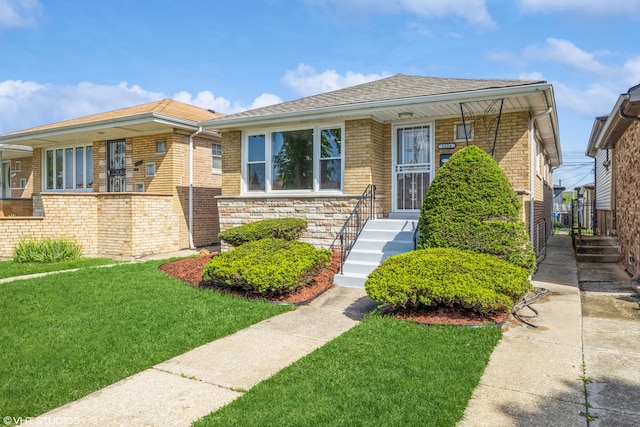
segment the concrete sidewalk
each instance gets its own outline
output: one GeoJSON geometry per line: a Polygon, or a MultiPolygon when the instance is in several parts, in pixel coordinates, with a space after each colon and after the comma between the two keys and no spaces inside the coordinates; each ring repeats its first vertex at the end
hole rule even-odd
{"type": "Polygon", "coordinates": [[[41,425],[58,420],[85,426],[186,426],[237,398],[256,384],[270,376],[356,325],[366,313],[374,309],[377,305],[366,296],[364,289],[337,287],[326,292],[308,305],[263,321],[229,336],[209,343],[63,406],[48,412],[22,425],[41,425]]]}
{"type": "MultiPolygon", "coordinates": [[[[618,264],[576,263],[569,236],[553,236],[549,242],[546,256],[533,278],[534,286],[549,290],[533,307],[539,312],[539,316],[531,321],[537,328],[510,321],[504,333],[503,338],[494,351],[478,386],[474,392],[459,427],[488,426],[640,426],[640,368],[640,313],[638,309],[638,296],[630,286],[630,278],[618,264]]],[[[524,309],[523,314],[534,314],[524,309]]]]}

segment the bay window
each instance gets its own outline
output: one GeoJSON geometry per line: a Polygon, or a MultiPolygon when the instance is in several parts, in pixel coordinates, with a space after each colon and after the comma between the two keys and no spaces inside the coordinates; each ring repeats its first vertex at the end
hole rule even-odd
{"type": "Polygon", "coordinates": [[[245,138],[243,177],[246,191],[255,192],[300,191],[304,192],[321,191],[340,191],[342,187],[343,165],[342,135],[343,131],[341,127],[316,127],[314,128],[287,130],[274,130],[252,133],[245,138]]]}
{"type": "Polygon", "coordinates": [[[74,146],[51,149],[46,149],[44,153],[44,187],[46,190],[59,191],[85,191],[93,188],[93,147],[90,145],[86,146],[74,146]]]}

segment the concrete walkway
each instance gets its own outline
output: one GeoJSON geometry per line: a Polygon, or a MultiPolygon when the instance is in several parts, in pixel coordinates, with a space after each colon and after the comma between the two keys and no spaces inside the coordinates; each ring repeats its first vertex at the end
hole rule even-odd
{"type": "Polygon", "coordinates": [[[66,420],[67,424],[89,426],[186,426],[237,398],[256,384],[270,376],[356,325],[366,313],[374,309],[377,305],[366,296],[364,289],[337,287],[326,292],[308,305],[263,321],[229,336],[209,343],[63,406],[48,412],[21,425],[45,425],[66,420]]]}
{"type": "MultiPolygon", "coordinates": [[[[539,317],[531,320],[538,328],[510,322],[501,341],[496,348],[465,412],[464,418],[459,427],[488,426],[639,426],[640,422],[640,330],[639,295],[631,288],[630,278],[618,264],[576,263],[569,236],[553,236],[549,242],[546,256],[533,278],[534,286],[549,290],[533,307],[539,312],[539,317]]],[[[522,314],[534,314],[525,309],[522,314]]]]}

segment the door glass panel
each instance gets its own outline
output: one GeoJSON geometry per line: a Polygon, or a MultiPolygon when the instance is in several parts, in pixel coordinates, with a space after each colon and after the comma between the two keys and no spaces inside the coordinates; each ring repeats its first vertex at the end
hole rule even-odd
{"type": "Polygon", "coordinates": [[[108,173],[109,177],[108,184],[108,192],[122,192],[126,191],[125,181],[126,173],[126,145],[125,140],[117,140],[115,141],[108,141],[108,173]]]}

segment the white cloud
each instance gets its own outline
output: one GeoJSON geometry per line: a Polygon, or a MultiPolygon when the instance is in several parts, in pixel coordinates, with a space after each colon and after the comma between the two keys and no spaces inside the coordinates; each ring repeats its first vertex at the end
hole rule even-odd
{"type": "Polygon", "coordinates": [[[586,89],[577,89],[559,82],[552,82],[558,107],[566,108],[579,114],[591,118],[609,114],[619,95],[620,89],[613,89],[611,85],[606,83],[595,83],[591,85],[586,89]]]}
{"type": "Polygon", "coordinates": [[[313,67],[305,64],[299,64],[295,70],[287,70],[282,80],[283,83],[290,87],[297,93],[303,96],[307,96],[339,89],[380,79],[392,75],[386,72],[380,74],[370,74],[366,75],[349,71],[344,76],[339,74],[334,70],[327,70],[321,73],[317,73],[313,67]]]}
{"type": "Polygon", "coordinates": [[[594,54],[585,51],[579,48],[569,41],[550,37],[546,39],[545,43],[529,47],[524,50],[524,56],[532,60],[538,61],[542,60],[555,62],[569,66],[582,71],[603,76],[611,75],[614,71],[611,67],[605,65],[597,60],[594,54]]]}
{"type": "MultiPolygon", "coordinates": [[[[87,82],[82,82],[76,85],[60,86],[49,84],[42,84],[31,81],[8,80],[0,82],[0,134],[26,129],[56,122],[160,100],[167,97],[164,93],[149,91],[138,85],[129,85],[126,81],[116,85],[103,85],[87,82]]],[[[223,97],[217,97],[210,91],[199,92],[195,97],[189,92],[181,91],[174,94],[173,99],[190,104],[228,114],[282,102],[278,96],[266,93],[261,94],[248,107],[234,103],[223,97]]]]}
{"type": "Polygon", "coordinates": [[[432,0],[428,1],[422,0],[305,0],[305,3],[315,5],[330,6],[334,5],[342,10],[346,8],[359,13],[366,13],[385,14],[396,13],[400,11],[414,14],[426,19],[443,18],[454,16],[461,18],[475,25],[483,27],[494,27],[495,23],[488,12],[486,7],[485,0],[432,0]]]}
{"type": "Polygon", "coordinates": [[[519,0],[519,4],[522,9],[529,12],[576,12],[587,15],[591,15],[598,17],[605,15],[609,16],[622,15],[627,15],[640,12],[640,0],[616,0],[612,1],[596,0],[519,0]]]}
{"type": "Polygon", "coordinates": [[[21,27],[35,27],[42,10],[42,5],[36,0],[0,0],[0,28],[21,27]]]}
{"type": "Polygon", "coordinates": [[[236,102],[234,103],[223,97],[217,97],[210,91],[199,92],[194,98],[192,94],[186,91],[182,91],[174,94],[173,99],[182,102],[208,109],[225,114],[231,114],[250,109],[258,108],[279,103],[283,101],[277,96],[272,94],[264,93],[255,99],[250,106],[243,106],[236,102]]]}

